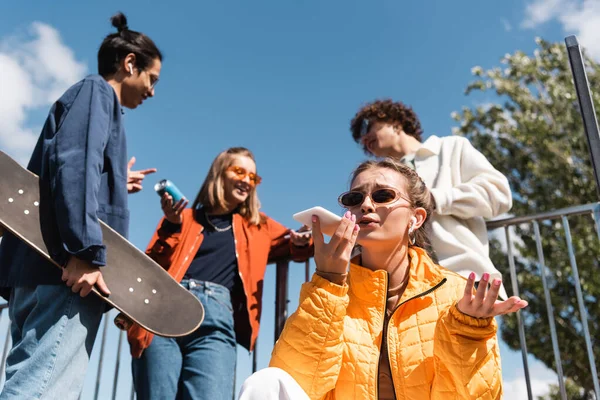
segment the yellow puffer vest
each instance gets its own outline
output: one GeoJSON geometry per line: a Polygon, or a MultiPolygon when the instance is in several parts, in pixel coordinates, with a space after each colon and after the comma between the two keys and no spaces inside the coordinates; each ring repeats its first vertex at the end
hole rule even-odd
{"type": "MultiPolygon", "coordinates": [[[[390,364],[397,400],[444,399],[500,399],[502,394],[500,359],[496,334],[497,326],[493,318],[478,319],[463,315],[455,306],[463,295],[466,279],[433,263],[424,250],[417,248],[409,248],[410,268],[408,285],[389,321],[387,340],[390,364]]],[[[297,381],[311,399],[334,399],[338,400],[365,399],[377,400],[378,394],[378,368],[388,284],[388,273],[382,270],[374,271],[352,264],[349,273],[348,284],[342,287],[316,275],[302,286],[298,310],[289,318],[272,354],[270,366],[283,369],[297,381]]]]}

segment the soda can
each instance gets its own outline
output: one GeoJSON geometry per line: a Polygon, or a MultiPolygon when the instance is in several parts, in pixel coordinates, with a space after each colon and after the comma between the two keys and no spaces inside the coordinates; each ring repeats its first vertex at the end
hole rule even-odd
{"type": "Polygon", "coordinates": [[[155,184],[154,188],[157,193],[161,198],[167,192],[173,199],[174,204],[180,200],[185,197],[179,189],[169,180],[164,179],[155,184]]]}

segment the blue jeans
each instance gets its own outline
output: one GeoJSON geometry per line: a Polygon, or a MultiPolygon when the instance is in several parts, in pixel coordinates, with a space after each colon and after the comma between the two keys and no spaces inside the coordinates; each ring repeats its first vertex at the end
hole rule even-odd
{"type": "Polygon", "coordinates": [[[92,293],[83,299],[65,285],[40,285],[36,287],[17,287],[12,290],[9,305],[9,315],[11,322],[12,347],[8,355],[6,365],[6,382],[0,395],[0,399],[77,399],[82,389],[91,352],[102,316],[105,309],[105,303],[92,293]]]}
{"type": "Polygon", "coordinates": [[[155,336],[149,347],[143,352],[140,359],[133,359],[132,366],[134,385],[139,400],[158,399],[231,400],[233,396],[236,359],[236,344],[231,297],[228,289],[223,286],[209,282],[190,280],[184,280],[180,283],[197,296],[203,304],[205,312],[204,320],[199,328],[191,334],[180,338],[167,338],[155,336]]]}

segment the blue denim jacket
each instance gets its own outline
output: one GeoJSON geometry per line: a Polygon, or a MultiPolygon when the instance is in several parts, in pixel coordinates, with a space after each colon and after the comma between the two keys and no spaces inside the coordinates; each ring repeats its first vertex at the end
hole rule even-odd
{"type": "MultiPolygon", "coordinates": [[[[99,220],[103,221],[125,237],[128,233],[129,213],[127,206],[127,153],[121,106],[112,87],[100,75],[91,75],[74,85],[52,106],[28,166],[29,170],[40,176],[40,220],[42,233],[50,255],[61,265],[65,265],[71,254],[99,266],[105,265],[106,255],[99,220]]],[[[61,283],[59,270],[18,239],[7,233],[0,244],[0,287],[31,286],[39,284],[61,283]]]]}

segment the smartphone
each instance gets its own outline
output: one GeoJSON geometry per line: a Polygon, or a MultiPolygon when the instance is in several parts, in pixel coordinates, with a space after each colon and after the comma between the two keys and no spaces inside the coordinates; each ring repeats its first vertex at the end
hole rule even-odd
{"type": "Polygon", "coordinates": [[[297,213],[292,216],[297,221],[312,228],[312,215],[316,215],[319,217],[321,224],[321,230],[323,234],[330,236],[334,234],[341,220],[341,217],[328,210],[320,206],[316,206],[303,211],[297,213]]]}

